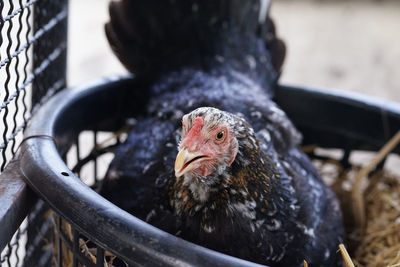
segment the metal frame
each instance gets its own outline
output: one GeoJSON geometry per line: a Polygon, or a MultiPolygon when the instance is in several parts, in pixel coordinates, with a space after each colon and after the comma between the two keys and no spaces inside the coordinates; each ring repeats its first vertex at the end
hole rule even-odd
{"type": "Polygon", "coordinates": [[[0,179],[0,201],[1,205],[0,212],[0,251],[2,251],[10,240],[30,210],[37,199],[36,195],[30,189],[24,181],[19,170],[19,161],[14,160],[8,164],[2,175],[2,179],[0,179]]]}

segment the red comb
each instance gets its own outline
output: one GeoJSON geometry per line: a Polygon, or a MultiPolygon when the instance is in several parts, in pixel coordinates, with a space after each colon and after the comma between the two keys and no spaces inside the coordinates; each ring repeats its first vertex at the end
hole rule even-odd
{"type": "Polygon", "coordinates": [[[196,117],[193,122],[192,127],[188,133],[187,136],[189,139],[199,135],[202,128],[204,124],[204,121],[202,117],[196,117]]]}

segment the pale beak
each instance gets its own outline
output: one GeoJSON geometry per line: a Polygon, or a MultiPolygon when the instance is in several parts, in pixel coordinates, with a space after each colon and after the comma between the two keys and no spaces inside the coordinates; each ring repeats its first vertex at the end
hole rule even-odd
{"type": "Polygon", "coordinates": [[[209,156],[196,153],[190,153],[186,147],[182,149],[181,149],[178,154],[176,158],[175,165],[175,176],[178,178],[182,176],[184,174],[192,170],[195,166],[194,162],[197,162],[206,159],[210,159],[211,157],[209,156]]]}

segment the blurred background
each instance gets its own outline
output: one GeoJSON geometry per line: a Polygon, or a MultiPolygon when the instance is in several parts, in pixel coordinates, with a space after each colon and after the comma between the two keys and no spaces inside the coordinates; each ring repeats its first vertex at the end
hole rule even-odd
{"type": "MultiPolygon", "coordinates": [[[[393,0],[273,0],[270,13],[276,24],[278,34],[285,42],[287,46],[287,53],[280,83],[360,92],[386,99],[400,102],[400,1],[393,0]]],[[[104,25],[108,20],[108,4],[110,0],[70,0],[68,59],[68,81],[70,86],[79,85],[99,77],[127,73],[123,67],[114,56],[108,45],[104,32],[104,25]]]]}

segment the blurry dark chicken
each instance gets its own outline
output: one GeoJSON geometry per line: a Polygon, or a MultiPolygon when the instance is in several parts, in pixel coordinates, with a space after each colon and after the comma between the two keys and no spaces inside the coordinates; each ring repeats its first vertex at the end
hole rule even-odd
{"type": "Polygon", "coordinates": [[[100,193],[111,201],[140,218],[166,231],[203,246],[252,261],[275,266],[301,266],[304,259],[312,266],[339,266],[339,255],[335,252],[344,237],[338,201],[330,189],[325,185],[307,157],[297,148],[302,138],[283,111],[270,99],[273,94],[271,88],[276,81],[284,53],[283,45],[276,37],[271,21],[264,17],[259,1],[187,0],[154,1],[125,0],[111,5],[111,21],[105,29],[115,52],[128,69],[135,72],[149,98],[147,107],[126,140],[118,149],[106,175],[100,193]]]}

